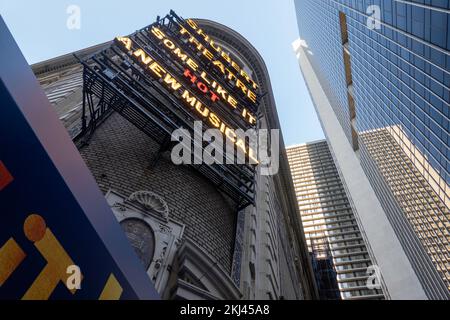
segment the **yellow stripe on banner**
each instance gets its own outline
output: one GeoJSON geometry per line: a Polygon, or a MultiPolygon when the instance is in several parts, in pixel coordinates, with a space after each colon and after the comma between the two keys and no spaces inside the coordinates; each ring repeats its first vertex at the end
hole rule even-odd
{"type": "Polygon", "coordinates": [[[27,291],[22,298],[22,300],[48,300],[53,292],[57,286],[60,280],[57,270],[54,265],[47,264],[43,269],[32,285],[27,291]]]}
{"type": "MultiPolygon", "coordinates": [[[[45,220],[41,216],[33,214],[28,217],[24,224],[24,230],[26,235],[29,240],[33,241],[35,246],[44,258],[47,260],[47,264],[21,299],[26,300],[48,300],[60,281],[67,285],[67,280],[70,275],[66,272],[69,266],[75,265],[71,258],[49,228],[46,228],[45,220]]],[[[74,295],[76,292],[76,288],[69,291],[74,295]]]]}
{"type": "Polygon", "coordinates": [[[99,300],[119,300],[121,296],[123,290],[119,283],[113,274],[112,273],[109,277],[107,282],[99,298],[99,300]]]}
{"type": "Polygon", "coordinates": [[[16,269],[24,259],[27,256],[24,252],[13,238],[10,238],[0,249],[0,288],[10,276],[16,269]]]}

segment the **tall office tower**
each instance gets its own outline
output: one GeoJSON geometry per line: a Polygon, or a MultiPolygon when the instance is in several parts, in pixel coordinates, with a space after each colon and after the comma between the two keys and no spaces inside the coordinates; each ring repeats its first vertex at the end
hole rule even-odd
{"type": "Polygon", "coordinates": [[[235,31],[212,21],[183,19],[172,12],[154,23],[128,36],[121,36],[112,41],[34,65],[33,70],[96,180],[158,291],[164,299],[312,299],[316,296],[315,283],[300,222],[283,142],[280,147],[280,170],[273,176],[261,175],[260,166],[207,164],[201,163],[177,165],[172,160],[171,151],[175,143],[171,142],[171,133],[182,127],[192,136],[195,132],[194,120],[202,131],[225,124],[234,128],[280,128],[267,69],[261,57],[251,44],[235,31]]]}
{"type": "Polygon", "coordinates": [[[370,258],[344,187],[326,141],[318,141],[286,148],[300,211],[301,218],[317,282],[320,298],[325,300],[342,299],[348,300],[365,299],[384,299],[381,288],[371,281],[368,269],[373,264],[370,258]]]}
{"type": "Polygon", "coordinates": [[[300,65],[328,140],[347,185],[373,258],[380,268],[386,295],[391,298],[446,299],[450,298],[450,188],[448,184],[450,180],[450,91],[450,1],[390,1],[295,0],[300,36],[295,45],[300,65]]]}

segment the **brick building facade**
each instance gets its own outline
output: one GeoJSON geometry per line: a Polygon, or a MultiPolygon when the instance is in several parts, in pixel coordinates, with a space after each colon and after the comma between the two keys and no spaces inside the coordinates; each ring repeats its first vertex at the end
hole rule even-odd
{"type": "MultiPolygon", "coordinates": [[[[297,205],[282,138],[280,144],[280,171],[274,176],[263,176],[257,173],[255,204],[239,211],[235,201],[217,188],[204,176],[190,167],[173,165],[170,158],[170,151],[162,150],[160,145],[117,112],[112,111],[90,132],[81,132],[83,116],[90,117],[83,113],[83,67],[74,55],[70,54],[36,64],[33,70],[103,192],[160,294],[165,299],[315,299],[317,294],[304,236],[300,223],[297,205]]],[[[267,93],[260,106],[260,128],[280,128],[267,70],[261,57],[248,41],[234,31],[220,24],[206,20],[195,20],[198,25],[242,63],[267,93]]],[[[105,43],[75,53],[77,57],[82,58],[110,45],[105,43]]]]}

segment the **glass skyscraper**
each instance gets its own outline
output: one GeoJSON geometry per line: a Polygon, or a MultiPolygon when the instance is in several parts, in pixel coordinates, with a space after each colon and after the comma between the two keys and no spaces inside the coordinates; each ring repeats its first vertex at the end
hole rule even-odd
{"type": "MultiPolygon", "coordinates": [[[[385,258],[381,243],[398,243],[398,256],[406,255],[405,265],[412,270],[410,279],[405,275],[403,280],[416,279],[418,284],[413,286],[428,299],[449,299],[450,279],[450,134],[450,0],[419,0],[411,1],[377,0],[295,0],[300,36],[297,46],[299,61],[327,137],[335,154],[343,150],[342,141],[337,140],[325,116],[327,111],[323,99],[333,112],[345,140],[350,146],[356,159],[370,185],[366,188],[376,196],[375,202],[382,208],[373,213],[360,211],[362,228],[368,230],[366,237],[370,246],[376,247],[372,252],[374,259],[380,261],[384,285],[396,293],[400,282],[393,284],[402,271],[385,258]],[[376,226],[368,221],[374,218],[388,221],[386,237],[381,239],[382,228],[376,236],[376,226]],[[325,98],[318,95],[318,86],[324,93],[325,98]],[[311,77],[320,85],[314,85],[311,77]]],[[[342,170],[344,178],[350,180],[351,170],[342,170]]],[[[347,167],[345,157],[340,156],[339,166],[347,167]]],[[[371,200],[360,195],[360,204],[371,200]]]]}
{"type": "Polygon", "coordinates": [[[384,296],[381,289],[374,286],[369,288],[367,284],[370,274],[367,269],[373,265],[369,255],[343,184],[329,148],[327,142],[323,140],[290,147],[286,149],[292,175],[303,227],[317,283],[320,300],[338,300],[383,299],[384,296]]]}

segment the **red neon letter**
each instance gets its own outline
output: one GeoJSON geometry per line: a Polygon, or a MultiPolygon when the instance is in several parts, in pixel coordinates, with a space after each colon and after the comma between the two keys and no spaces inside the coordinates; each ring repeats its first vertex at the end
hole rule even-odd
{"type": "Polygon", "coordinates": [[[188,78],[190,78],[191,82],[194,83],[196,82],[197,78],[196,76],[192,75],[189,69],[185,69],[184,76],[188,78]]]}
{"type": "Polygon", "coordinates": [[[211,91],[211,100],[214,102],[218,100],[220,100],[220,99],[215,93],[211,91]]]}
{"type": "Polygon", "coordinates": [[[207,93],[208,91],[208,87],[203,83],[202,82],[198,82],[197,85],[198,89],[204,93],[207,93]]]}

